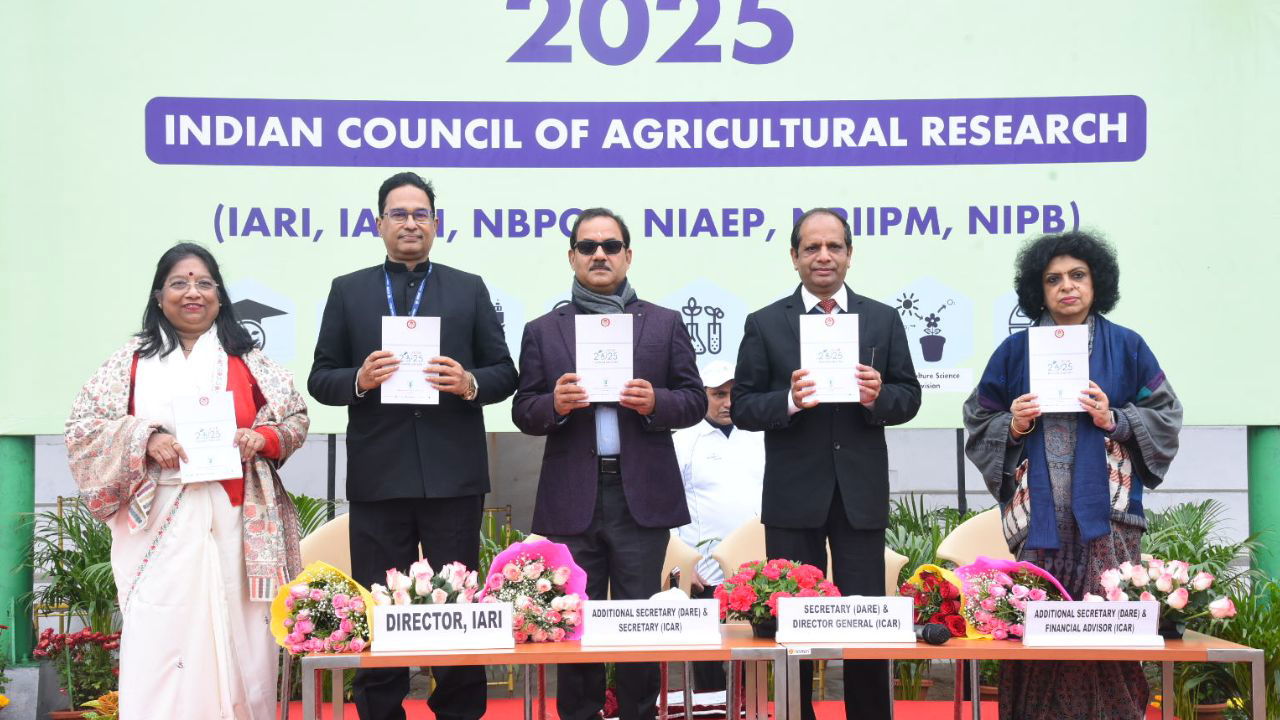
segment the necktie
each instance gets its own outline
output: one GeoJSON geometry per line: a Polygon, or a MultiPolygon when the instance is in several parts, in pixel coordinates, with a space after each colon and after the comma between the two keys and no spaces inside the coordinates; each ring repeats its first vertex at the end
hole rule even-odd
{"type": "Polygon", "coordinates": [[[831,314],[838,304],[834,298],[821,299],[817,306],[822,310],[824,314],[831,314]]]}

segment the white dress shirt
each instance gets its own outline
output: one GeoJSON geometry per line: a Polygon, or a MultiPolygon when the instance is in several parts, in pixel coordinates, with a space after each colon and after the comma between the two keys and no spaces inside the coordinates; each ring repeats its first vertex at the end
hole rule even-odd
{"type": "Polygon", "coordinates": [[[698,571],[710,585],[720,584],[724,578],[718,564],[710,556],[713,549],[726,535],[760,513],[765,456],[762,432],[751,432],[735,428],[728,436],[705,419],[696,425],[677,431],[672,435],[680,468],[692,523],[672,530],[686,543],[697,548],[703,558],[698,565],[698,571]],[[698,542],[713,540],[699,547],[698,542]]]}

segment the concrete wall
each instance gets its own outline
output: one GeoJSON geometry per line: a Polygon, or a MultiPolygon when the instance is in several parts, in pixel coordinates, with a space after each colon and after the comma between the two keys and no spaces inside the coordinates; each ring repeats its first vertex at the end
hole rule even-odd
{"type": "MultiPolygon", "coordinates": [[[[1243,537],[1248,531],[1246,431],[1243,427],[1188,427],[1183,430],[1181,450],[1164,485],[1145,495],[1147,508],[1158,509],[1183,501],[1198,501],[1211,497],[1225,504],[1230,538],[1243,537]]],[[[914,493],[924,495],[931,505],[957,505],[956,430],[887,430],[891,488],[895,495],[914,493]]],[[[529,530],[544,440],[515,433],[491,433],[489,439],[490,466],[493,490],[485,501],[488,506],[512,505],[515,527],[529,530]]],[[[74,495],[75,489],[68,470],[61,436],[38,436],[36,442],[36,505],[51,506],[59,495],[74,495]]],[[[329,435],[315,435],[283,468],[281,474],[290,491],[325,497],[329,435]]],[[[965,460],[965,493],[970,508],[986,508],[994,504],[974,466],[965,460]]],[[[345,498],[345,436],[339,435],[336,442],[337,499],[345,498]]]]}

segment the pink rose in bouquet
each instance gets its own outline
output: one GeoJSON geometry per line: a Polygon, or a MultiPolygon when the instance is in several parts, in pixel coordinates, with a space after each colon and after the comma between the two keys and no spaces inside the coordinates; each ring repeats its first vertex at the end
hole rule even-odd
{"type": "Polygon", "coordinates": [[[972,629],[981,636],[1002,639],[1022,636],[1027,602],[1035,600],[1071,600],[1070,595],[1050,573],[1029,562],[1000,560],[980,555],[974,563],[957,568],[954,573],[962,580],[965,600],[962,606],[962,613],[972,629]]]}
{"type": "Polygon", "coordinates": [[[324,563],[318,562],[307,567],[292,583],[282,586],[271,607],[271,630],[278,643],[292,654],[313,653],[356,653],[364,651],[369,644],[370,626],[368,614],[371,609],[372,598],[359,584],[340,571],[324,563]]]}
{"type": "Polygon", "coordinates": [[[1186,561],[1152,558],[1135,564],[1127,562],[1102,572],[1098,580],[1104,595],[1087,594],[1085,599],[1115,601],[1142,600],[1160,602],[1160,619],[1167,623],[1184,623],[1189,620],[1208,615],[1221,620],[1235,615],[1234,605],[1228,597],[1215,597],[1211,591],[1216,579],[1211,573],[1200,571],[1193,576],[1186,561]]]}
{"type": "Polygon", "coordinates": [[[530,543],[516,542],[496,556],[491,564],[480,600],[484,602],[510,602],[513,607],[513,629],[516,642],[554,642],[577,639],[581,631],[581,605],[585,598],[586,574],[573,560],[571,553],[565,545],[544,540],[530,543]]]}
{"type": "Polygon", "coordinates": [[[469,603],[474,601],[479,589],[477,585],[477,572],[468,570],[462,563],[455,562],[444,565],[438,571],[433,571],[426,559],[414,563],[407,574],[393,568],[386,571],[386,586],[375,583],[369,589],[376,605],[444,604],[449,603],[469,603]]]}

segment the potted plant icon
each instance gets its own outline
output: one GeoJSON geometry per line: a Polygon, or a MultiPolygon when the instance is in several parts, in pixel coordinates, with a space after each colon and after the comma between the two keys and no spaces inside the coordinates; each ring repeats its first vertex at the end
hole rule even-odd
{"type": "Polygon", "coordinates": [[[940,318],[937,313],[931,313],[923,318],[925,325],[924,334],[919,338],[923,359],[928,362],[936,362],[941,360],[946,339],[941,333],[939,326],[940,318]]]}

